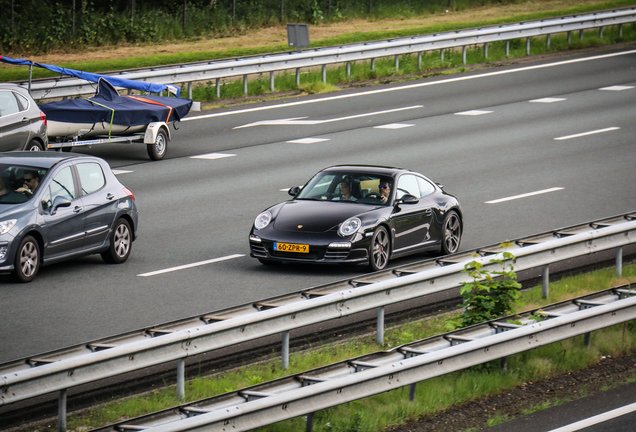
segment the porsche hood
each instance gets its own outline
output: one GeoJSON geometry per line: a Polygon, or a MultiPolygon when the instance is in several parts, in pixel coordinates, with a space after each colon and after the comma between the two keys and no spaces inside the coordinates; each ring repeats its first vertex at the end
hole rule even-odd
{"type": "Polygon", "coordinates": [[[359,216],[376,207],[364,204],[345,202],[312,201],[306,200],[293,200],[282,204],[278,212],[274,218],[273,225],[276,230],[284,231],[305,232],[325,232],[335,228],[347,219],[353,216],[359,216]]]}

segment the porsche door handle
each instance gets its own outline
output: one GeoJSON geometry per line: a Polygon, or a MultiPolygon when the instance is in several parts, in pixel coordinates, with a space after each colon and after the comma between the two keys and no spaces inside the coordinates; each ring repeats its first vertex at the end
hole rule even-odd
{"type": "Polygon", "coordinates": [[[74,213],[78,213],[82,211],[83,207],[79,206],[75,206],[73,210],[74,213]]]}
{"type": "Polygon", "coordinates": [[[432,210],[429,208],[425,210],[424,213],[427,217],[428,216],[432,215],[432,210]]]}

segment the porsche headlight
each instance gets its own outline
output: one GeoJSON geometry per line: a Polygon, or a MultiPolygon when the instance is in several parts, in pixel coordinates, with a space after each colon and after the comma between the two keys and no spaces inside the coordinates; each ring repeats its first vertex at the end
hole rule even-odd
{"type": "Polygon", "coordinates": [[[356,217],[351,217],[342,223],[338,229],[338,234],[342,237],[347,237],[352,235],[356,233],[360,228],[362,224],[360,219],[356,217]]]}
{"type": "Polygon", "coordinates": [[[0,235],[2,235],[10,231],[16,223],[18,219],[10,219],[12,220],[8,220],[0,222],[0,235]]]}
{"type": "Polygon", "coordinates": [[[272,215],[269,211],[265,211],[258,215],[255,220],[254,224],[255,228],[259,230],[264,228],[269,225],[272,219],[272,215]]]}

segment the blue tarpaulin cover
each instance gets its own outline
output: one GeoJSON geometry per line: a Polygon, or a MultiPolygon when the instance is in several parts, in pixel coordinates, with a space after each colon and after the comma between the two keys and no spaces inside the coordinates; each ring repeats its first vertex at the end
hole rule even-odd
{"type": "Polygon", "coordinates": [[[130,126],[142,125],[154,122],[172,122],[179,121],[187,115],[192,105],[192,100],[181,98],[156,96],[152,95],[136,96],[120,96],[115,88],[104,78],[100,78],[98,82],[98,88],[95,96],[87,99],[71,99],[41,104],[40,108],[47,116],[47,120],[71,123],[102,123],[130,126]]]}
{"type": "Polygon", "coordinates": [[[33,62],[25,59],[14,59],[0,55],[0,61],[6,63],[10,64],[27,66],[31,65],[43,68],[62,74],[76,77],[94,82],[98,82],[100,78],[105,78],[114,86],[120,87],[153,93],[160,93],[167,90],[179,97],[181,88],[178,86],[151,83],[104,75],[65,68],[57,66],[33,62]]]}

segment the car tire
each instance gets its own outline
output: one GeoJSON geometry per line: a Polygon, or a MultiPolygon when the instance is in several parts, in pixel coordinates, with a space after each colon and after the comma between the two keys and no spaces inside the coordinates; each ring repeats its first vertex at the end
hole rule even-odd
{"type": "Polygon", "coordinates": [[[442,234],[440,254],[445,255],[456,253],[459,249],[462,233],[462,227],[460,215],[455,211],[451,211],[447,213],[442,226],[442,234]]]}
{"type": "Polygon", "coordinates": [[[382,225],[374,231],[369,248],[369,263],[368,268],[372,271],[376,271],[383,270],[388,265],[391,249],[390,240],[388,232],[382,225]]]}
{"type": "Polygon", "coordinates": [[[29,142],[26,146],[24,150],[27,151],[44,151],[43,145],[41,143],[34,139],[29,142]]]}
{"type": "Polygon", "coordinates": [[[12,276],[16,282],[25,283],[31,282],[37,274],[40,264],[40,255],[39,246],[34,237],[28,235],[23,238],[18,247],[14,261],[14,270],[12,276]]]}
{"type": "Polygon", "coordinates": [[[168,136],[165,130],[161,129],[157,134],[154,144],[147,144],[147,151],[150,158],[155,161],[162,160],[165,156],[167,151],[168,141],[168,136]]]}
{"type": "Polygon", "coordinates": [[[101,257],[105,262],[113,264],[119,264],[125,262],[128,258],[131,252],[132,244],[132,233],[130,225],[124,218],[119,218],[115,224],[110,236],[110,244],[108,250],[101,253],[101,257]]]}

